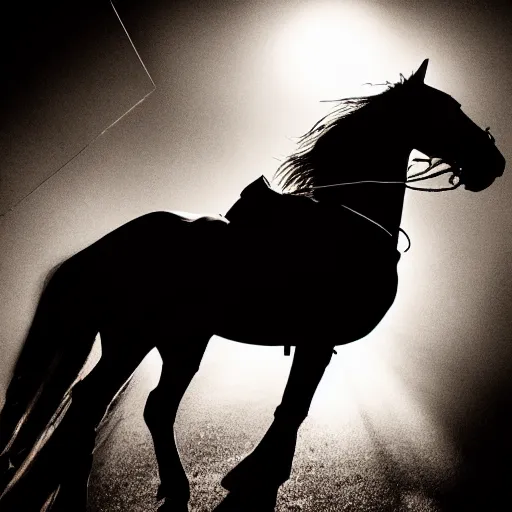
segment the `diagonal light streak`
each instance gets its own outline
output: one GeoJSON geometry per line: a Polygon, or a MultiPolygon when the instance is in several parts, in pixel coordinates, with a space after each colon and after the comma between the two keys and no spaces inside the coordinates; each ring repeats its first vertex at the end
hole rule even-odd
{"type": "Polygon", "coordinates": [[[102,136],[126,116],[146,99],[150,95],[156,90],[156,85],[135,46],[112,1],[110,1],[113,10],[123,29],[136,55],[153,86],[153,89],[131,107],[124,113],[98,134],[94,138],[47,177],[32,190],[18,201],[6,211],[0,214],[0,218],[5,216],[14,210],[23,202],[43,186],[47,182],[78,157],[92,145],[102,136]]]}

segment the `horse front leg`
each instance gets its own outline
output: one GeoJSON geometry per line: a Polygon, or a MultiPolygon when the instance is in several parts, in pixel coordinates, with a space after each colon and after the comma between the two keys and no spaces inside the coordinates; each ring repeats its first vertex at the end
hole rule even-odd
{"type": "Polygon", "coordinates": [[[253,452],[222,479],[222,486],[229,491],[239,491],[243,489],[250,489],[277,488],[289,478],[291,470],[299,427],[307,416],[315,392],[331,359],[333,351],[333,346],[310,346],[304,345],[296,348],[290,373],[280,405],[275,410],[273,422],[262,439],[253,452]]]}
{"type": "Polygon", "coordinates": [[[174,434],[174,424],[179,404],[198,368],[210,337],[184,341],[190,346],[170,349],[166,347],[158,346],[163,362],[160,380],[156,388],[150,392],[144,411],[144,418],[152,436],[159,471],[160,483],[157,499],[166,501],[157,509],[161,512],[168,510],[187,512],[190,495],[190,488],[188,479],[182,465],[174,434]]]}

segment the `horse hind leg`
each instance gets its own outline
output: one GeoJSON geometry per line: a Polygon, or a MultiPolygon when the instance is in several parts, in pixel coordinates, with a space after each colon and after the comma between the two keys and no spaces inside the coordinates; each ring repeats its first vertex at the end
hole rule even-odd
{"type": "Polygon", "coordinates": [[[193,338],[183,340],[187,345],[183,347],[161,345],[157,346],[163,362],[160,380],[156,388],[150,392],[144,411],[144,418],[152,437],[159,470],[160,484],[157,496],[157,500],[165,500],[158,510],[162,512],[167,510],[177,512],[187,512],[190,495],[189,483],[181,461],[174,433],[174,423],[181,400],[200,365],[201,360],[206,349],[210,336],[198,336],[193,338]]]}
{"type": "Polygon", "coordinates": [[[126,328],[109,326],[100,329],[102,354],[98,363],[85,378],[74,385],[71,391],[71,404],[50,438],[43,447],[26,478],[15,487],[13,495],[9,497],[8,503],[16,503],[20,511],[19,503],[25,504],[26,499],[30,500],[31,506],[27,510],[37,509],[32,503],[40,507],[50,491],[60,487],[51,507],[51,512],[85,512],[87,505],[87,493],[89,476],[92,466],[97,427],[115,396],[130,377],[153,346],[142,337],[126,328]],[[25,498],[28,493],[33,497],[25,498]]]}
{"type": "Polygon", "coordinates": [[[91,350],[97,331],[94,316],[87,314],[92,308],[80,283],[75,277],[76,273],[66,262],[53,273],[41,296],[30,329],[15,367],[6,395],[5,403],[0,416],[0,464],[2,472],[0,486],[0,492],[3,490],[38,438],[42,435],[69,388],[77,377],[91,350]]]}
{"type": "Polygon", "coordinates": [[[62,423],[62,428],[58,428],[52,456],[62,461],[63,475],[60,481],[60,490],[51,509],[52,512],[85,511],[87,506],[87,492],[89,476],[92,466],[96,434],[96,429],[104,417],[110,405],[120,390],[133,374],[144,358],[154,346],[153,342],[137,330],[133,331],[127,326],[107,326],[100,331],[102,350],[102,354],[98,363],[88,375],[73,387],[71,405],[62,423]],[[81,441],[76,444],[76,438],[81,441]]]}

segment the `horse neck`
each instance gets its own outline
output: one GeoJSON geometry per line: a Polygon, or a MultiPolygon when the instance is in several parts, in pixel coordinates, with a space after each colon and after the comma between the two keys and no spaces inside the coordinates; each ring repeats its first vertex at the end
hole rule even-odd
{"type": "MultiPolygon", "coordinates": [[[[315,190],[315,199],[343,205],[370,219],[385,229],[397,240],[401,221],[405,191],[405,185],[386,183],[363,183],[342,185],[315,190]]],[[[405,182],[407,173],[407,166],[411,148],[397,146],[397,139],[391,141],[384,141],[380,144],[376,144],[366,153],[344,158],[343,166],[344,171],[337,183],[346,183],[368,181],[393,182],[405,182]]]]}

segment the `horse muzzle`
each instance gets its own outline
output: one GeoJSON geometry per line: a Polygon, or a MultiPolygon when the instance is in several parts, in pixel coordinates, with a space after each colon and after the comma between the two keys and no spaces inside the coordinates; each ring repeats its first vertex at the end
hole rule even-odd
{"type": "Polygon", "coordinates": [[[461,165],[460,179],[466,190],[474,192],[479,192],[489,187],[494,181],[498,177],[502,176],[506,164],[506,160],[494,144],[485,151],[472,155],[471,161],[461,165]]]}

